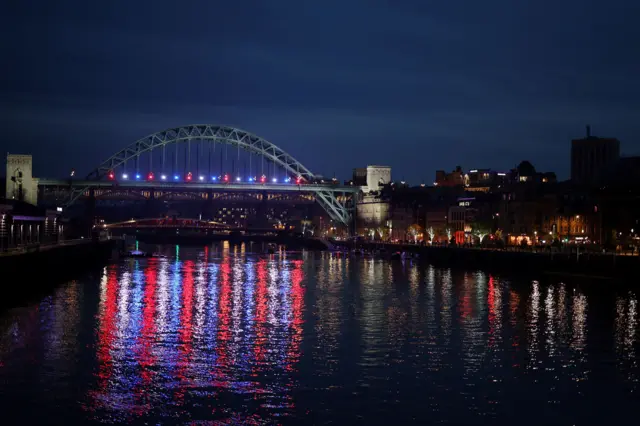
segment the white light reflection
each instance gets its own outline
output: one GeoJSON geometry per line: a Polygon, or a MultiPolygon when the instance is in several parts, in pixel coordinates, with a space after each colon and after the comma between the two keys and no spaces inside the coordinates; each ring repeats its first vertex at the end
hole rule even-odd
{"type": "Polygon", "coordinates": [[[532,289],[528,313],[528,322],[527,326],[528,332],[528,351],[529,355],[528,368],[536,370],[538,367],[538,359],[539,343],[538,336],[539,332],[538,328],[540,304],[540,296],[539,283],[536,281],[532,281],[532,289]]]}
{"type": "Polygon", "coordinates": [[[440,323],[440,336],[442,340],[441,344],[445,347],[449,347],[452,333],[452,314],[454,302],[453,299],[451,269],[443,270],[440,277],[441,282],[440,323]]]}
{"type": "Polygon", "coordinates": [[[157,303],[156,318],[155,318],[157,330],[162,334],[166,333],[168,325],[167,322],[168,307],[169,301],[169,261],[163,261],[158,269],[157,284],[158,289],[156,299],[157,303]]]}
{"type": "Polygon", "coordinates": [[[577,351],[583,351],[586,346],[586,330],[587,308],[587,300],[585,295],[581,294],[574,294],[573,299],[573,333],[571,343],[571,348],[577,351]]]}
{"type": "Polygon", "coordinates": [[[554,297],[554,290],[553,286],[549,286],[547,290],[547,295],[545,299],[546,327],[545,331],[546,337],[546,343],[548,354],[551,357],[555,356],[555,331],[554,322],[556,318],[556,313],[554,297]]]}
{"type": "Polygon", "coordinates": [[[625,297],[617,297],[616,302],[615,337],[615,347],[617,355],[617,367],[627,384],[633,388],[633,392],[637,392],[640,382],[640,374],[638,371],[638,364],[636,350],[638,331],[637,332],[638,320],[638,301],[634,292],[629,292],[625,297]]]}
{"type": "Polygon", "coordinates": [[[207,259],[196,264],[195,295],[195,301],[194,336],[197,339],[203,339],[206,332],[205,325],[206,317],[206,304],[207,300],[206,296],[207,284],[208,281],[207,276],[207,259]]]}
{"type": "Polygon", "coordinates": [[[130,293],[130,286],[132,278],[132,273],[128,271],[123,273],[118,281],[118,311],[117,328],[119,332],[118,334],[120,337],[126,329],[127,325],[129,322],[129,311],[128,309],[130,293]]]}
{"type": "Polygon", "coordinates": [[[570,347],[573,352],[573,356],[570,362],[574,372],[573,380],[577,382],[588,380],[589,371],[586,367],[587,360],[586,343],[586,336],[587,308],[588,308],[586,296],[573,289],[574,294],[572,298],[572,334],[570,343],[570,347]]]}

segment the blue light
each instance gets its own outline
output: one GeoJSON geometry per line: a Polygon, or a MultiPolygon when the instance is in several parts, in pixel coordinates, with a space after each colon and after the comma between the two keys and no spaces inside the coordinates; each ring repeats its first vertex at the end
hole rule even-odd
{"type": "Polygon", "coordinates": [[[218,179],[214,176],[212,176],[211,179],[212,181],[216,181],[218,179]]]}
{"type": "Polygon", "coordinates": [[[136,179],[140,179],[141,178],[140,174],[136,174],[136,179]]]}
{"type": "Polygon", "coordinates": [[[253,182],[253,178],[251,177],[249,177],[248,180],[249,182],[253,182]]]}
{"type": "Polygon", "coordinates": [[[179,180],[179,176],[178,175],[174,175],[174,180],[179,180]]]}
{"type": "Polygon", "coordinates": [[[285,179],[285,183],[286,181],[287,183],[291,181],[291,179],[292,178],[288,177],[285,179]]]}

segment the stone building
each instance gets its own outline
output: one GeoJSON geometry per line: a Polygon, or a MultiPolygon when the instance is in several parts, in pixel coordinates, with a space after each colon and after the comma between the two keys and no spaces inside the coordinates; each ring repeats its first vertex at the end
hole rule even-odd
{"type": "Polygon", "coordinates": [[[8,154],[6,160],[6,178],[5,195],[7,199],[23,201],[32,205],[37,205],[38,179],[32,176],[32,155],[26,155],[8,154]]]}
{"type": "Polygon", "coordinates": [[[387,166],[374,166],[376,165],[354,170],[354,174],[353,181],[362,186],[362,193],[356,207],[357,231],[359,235],[370,235],[371,231],[375,232],[387,226],[390,216],[390,204],[382,195],[383,188],[391,182],[391,168],[387,166]]]}

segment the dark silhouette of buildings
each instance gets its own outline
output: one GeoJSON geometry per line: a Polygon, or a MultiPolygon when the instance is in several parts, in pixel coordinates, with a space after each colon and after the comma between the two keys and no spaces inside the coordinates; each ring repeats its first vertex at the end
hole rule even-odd
{"type": "Polygon", "coordinates": [[[463,186],[464,182],[463,175],[464,177],[464,172],[460,166],[457,166],[455,170],[447,174],[444,170],[437,170],[436,173],[434,185],[436,186],[447,187],[463,186]]]}
{"type": "Polygon", "coordinates": [[[620,142],[615,138],[603,138],[592,136],[588,125],[586,138],[572,140],[571,151],[571,179],[573,183],[583,185],[593,185],[599,183],[604,172],[613,164],[618,163],[620,156],[620,142]]]}

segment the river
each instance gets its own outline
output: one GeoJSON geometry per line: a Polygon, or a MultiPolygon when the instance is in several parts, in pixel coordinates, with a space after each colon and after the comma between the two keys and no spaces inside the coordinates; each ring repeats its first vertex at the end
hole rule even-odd
{"type": "Polygon", "coordinates": [[[326,252],[251,253],[243,247],[225,243],[204,248],[163,247],[167,259],[121,259],[86,277],[57,287],[52,293],[30,305],[5,312],[0,319],[0,407],[8,424],[71,424],[104,423],[163,424],[410,424],[626,424],[638,414],[640,366],[638,362],[638,292],[620,283],[596,282],[563,283],[557,278],[521,279],[493,276],[484,272],[436,268],[426,264],[334,256],[326,252]]]}

